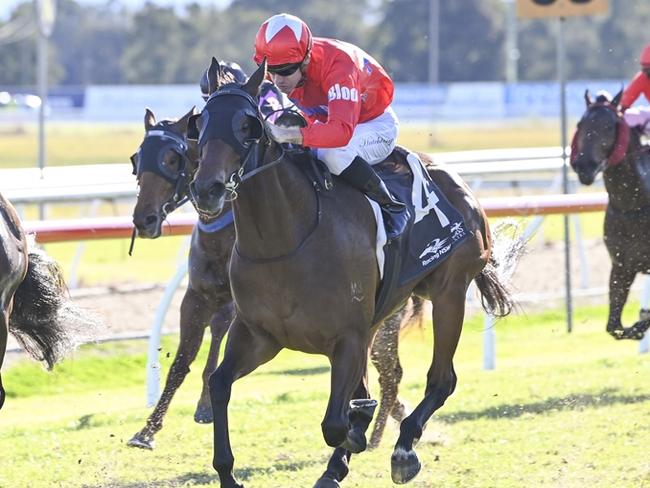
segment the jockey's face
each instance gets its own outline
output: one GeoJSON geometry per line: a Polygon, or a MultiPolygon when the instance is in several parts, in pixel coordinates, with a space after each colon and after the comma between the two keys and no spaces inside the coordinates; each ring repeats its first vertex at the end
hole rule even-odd
{"type": "Polygon", "coordinates": [[[298,69],[293,73],[285,76],[278,74],[271,73],[272,81],[283,93],[288,94],[295,89],[298,84],[301,80],[303,75],[301,69],[298,69]]]}

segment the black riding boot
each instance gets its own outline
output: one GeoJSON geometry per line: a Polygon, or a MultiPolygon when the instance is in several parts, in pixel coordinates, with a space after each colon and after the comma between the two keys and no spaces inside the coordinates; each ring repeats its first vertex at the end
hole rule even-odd
{"type": "Polygon", "coordinates": [[[394,199],[387,188],[384,183],[368,163],[362,158],[357,156],[352,162],[340,175],[347,182],[352,186],[360,190],[369,198],[379,204],[382,209],[385,220],[387,235],[387,239],[390,240],[401,234],[405,228],[409,218],[408,210],[404,203],[394,199]]]}

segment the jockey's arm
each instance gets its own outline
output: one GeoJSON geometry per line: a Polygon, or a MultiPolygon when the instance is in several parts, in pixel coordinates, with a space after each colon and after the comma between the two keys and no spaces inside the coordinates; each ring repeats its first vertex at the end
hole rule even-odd
{"type": "Polygon", "coordinates": [[[338,69],[333,69],[332,73],[328,74],[322,85],[328,89],[328,119],[325,123],[317,121],[302,129],[303,145],[314,148],[333,148],[346,146],[349,142],[358,123],[361,111],[361,89],[357,73],[352,69],[341,65],[338,69]]]}
{"type": "Polygon", "coordinates": [[[644,86],[650,82],[650,81],[647,77],[643,72],[639,71],[632,80],[630,84],[624,91],[621,101],[621,106],[624,111],[634,104],[638,98],[644,90],[644,86]]]}

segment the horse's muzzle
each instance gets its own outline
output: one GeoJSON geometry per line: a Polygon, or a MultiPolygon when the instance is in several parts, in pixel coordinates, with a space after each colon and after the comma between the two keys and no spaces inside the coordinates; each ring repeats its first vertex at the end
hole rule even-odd
{"type": "Polygon", "coordinates": [[[134,215],[133,219],[133,223],[137,230],[138,236],[142,238],[155,239],[161,235],[161,230],[162,220],[160,215],[156,213],[152,213],[145,216],[138,215],[134,215]]]}
{"type": "Polygon", "coordinates": [[[208,185],[201,185],[195,181],[190,184],[190,192],[194,203],[197,210],[201,216],[210,217],[214,217],[221,213],[224,205],[226,188],[224,182],[215,181],[208,185]]]}

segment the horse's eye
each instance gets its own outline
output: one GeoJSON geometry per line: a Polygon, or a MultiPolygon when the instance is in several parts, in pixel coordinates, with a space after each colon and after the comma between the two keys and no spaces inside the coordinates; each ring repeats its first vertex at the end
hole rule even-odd
{"type": "Polygon", "coordinates": [[[171,170],[176,171],[179,169],[180,161],[180,156],[174,153],[175,154],[171,157],[167,157],[163,159],[162,165],[167,168],[171,170]]]}

